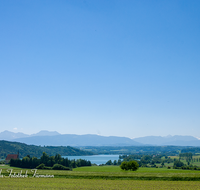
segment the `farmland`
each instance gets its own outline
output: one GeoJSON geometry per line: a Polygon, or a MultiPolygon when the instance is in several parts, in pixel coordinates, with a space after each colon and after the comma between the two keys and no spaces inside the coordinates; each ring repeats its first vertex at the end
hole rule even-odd
{"type": "Polygon", "coordinates": [[[152,181],[130,180],[116,180],[88,179],[65,179],[61,178],[57,179],[56,178],[52,179],[44,179],[40,178],[38,179],[34,178],[20,179],[14,179],[2,178],[4,179],[0,179],[1,183],[1,185],[0,189],[8,190],[13,189],[68,189],[121,189],[148,189],[146,190],[155,189],[185,189],[189,190],[190,189],[192,190],[199,189],[200,183],[200,182],[195,182],[183,181],[185,182],[177,181],[152,181]]]}
{"type": "MultiPolygon", "coordinates": [[[[54,177],[56,178],[60,178],[81,179],[106,179],[119,180],[117,179],[124,180],[147,180],[168,181],[200,181],[200,171],[192,170],[188,170],[160,168],[140,168],[136,171],[122,171],[119,166],[93,166],[91,167],[82,167],[76,168],[72,171],[54,170],[37,170],[37,173],[43,175],[47,174],[56,176],[54,177]]],[[[22,169],[22,173],[25,173],[26,170],[28,171],[28,175],[32,177],[33,173],[30,169],[26,169],[17,168],[12,167],[14,172],[19,173],[22,169]]],[[[6,176],[8,176],[8,172],[6,170],[11,168],[5,166],[0,168],[2,168],[2,174],[6,176]]]]}
{"type": "Polygon", "coordinates": [[[8,178],[0,178],[1,184],[0,189],[60,189],[95,189],[115,189],[199,189],[200,183],[200,171],[190,170],[184,170],[161,168],[140,168],[136,171],[122,171],[119,166],[102,166],[82,167],[76,168],[72,171],[46,170],[37,170],[37,173],[45,175],[45,174],[54,175],[56,178],[31,178],[33,174],[30,169],[23,169],[19,168],[11,167],[7,166],[0,166],[3,175],[8,177],[7,169],[13,169],[13,172],[19,173],[22,169],[22,173],[25,173],[26,170],[28,171],[29,178],[24,179],[8,178]]]}

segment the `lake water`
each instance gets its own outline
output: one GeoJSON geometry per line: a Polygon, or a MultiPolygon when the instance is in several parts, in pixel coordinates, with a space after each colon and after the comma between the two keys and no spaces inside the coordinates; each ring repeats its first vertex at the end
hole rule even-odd
{"type": "Polygon", "coordinates": [[[98,164],[96,165],[105,164],[108,160],[112,160],[110,161],[114,162],[112,161],[117,160],[118,162],[119,156],[120,155],[93,155],[89,156],[63,156],[65,159],[66,157],[71,160],[76,159],[74,160],[81,159],[87,160],[91,161],[92,164],[98,164]]]}

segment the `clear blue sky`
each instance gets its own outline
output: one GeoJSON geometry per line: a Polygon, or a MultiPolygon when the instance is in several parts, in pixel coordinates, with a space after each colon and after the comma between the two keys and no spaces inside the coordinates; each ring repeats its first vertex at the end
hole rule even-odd
{"type": "Polygon", "coordinates": [[[42,130],[57,131],[63,134],[99,134],[105,136],[123,136],[132,138],[150,135],[191,135],[200,138],[200,0],[194,0],[63,0],[23,0],[0,0],[0,132],[6,130],[31,134],[42,130]]]}

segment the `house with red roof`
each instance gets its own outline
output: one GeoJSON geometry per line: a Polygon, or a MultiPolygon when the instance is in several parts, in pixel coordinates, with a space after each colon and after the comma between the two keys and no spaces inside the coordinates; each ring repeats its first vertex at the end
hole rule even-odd
{"type": "Polygon", "coordinates": [[[5,160],[6,163],[10,163],[8,162],[12,159],[18,159],[19,158],[19,154],[8,154],[5,160]]]}

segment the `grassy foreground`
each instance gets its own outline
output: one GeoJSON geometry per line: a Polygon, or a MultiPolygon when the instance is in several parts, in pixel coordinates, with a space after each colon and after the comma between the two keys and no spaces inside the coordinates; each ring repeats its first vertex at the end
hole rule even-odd
{"type": "MultiPolygon", "coordinates": [[[[77,168],[72,171],[52,170],[38,170],[37,173],[41,175],[46,175],[46,174],[55,176],[55,178],[86,179],[101,179],[110,180],[108,179],[115,180],[140,180],[173,181],[200,181],[200,171],[194,170],[180,170],[176,169],[158,168],[140,168],[136,171],[122,171],[119,166],[93,166],[91,167],[81,167],[77,168]]],[[[22,170],[23,174],[27,170],[28,170],[28,174],[30,178],[33,174],[30,169],[27,169],[13,168],[13,172],[16,172],[16,174],[22,170]]],[[[8,172],[6,172],[6,169],[12,169],[8,167],[9,168],[2,168],[2,173],[4,176],[8,176],[8,172]]]]}
{"type": "Polygon", "coordinates": [[[178,181],[149,181],[133,180],[135,181],[129,180],[106,180],[98,179],[100,180],[94,179],[93,180],[87,179],[71,179],[55,178],[49,179],[35,178],[19,179],[7,178],[4,178],[0,179],[0,185],[1,183],[0,189],[7,190],[14,189],[12,190],[19,189],[112,189],[110,190],[119,189],[117,190],[124,189],[145,189],[149,190],[156,189],[181,189],[194,190],[199,189],[200,185],[200,182],[192,182],[186,181],[182,182],[178,181]]]}
{"type": "MultiPolygon", "coordinates": [[[[12,166],[13,172],[18,172],[22,171],[24,174],[27,169],[29,178],[0,178],[0,189],[6,190],[14,189],[12,190],[19,189],[80,189],[133,189],[182,189],[193,190],[200,189],[200,171],[190,170],[178,170],[163,168],[140,168],[136,171],[123,171],[117,166],[94,166],[92,167],[83,167],[77,168],[72,171],[45,170],[38,170],[37,173],[40,174],[44,174],[55,175],[55,178],[31,178],[32,174],[30,169],[13,168],[12,166]]],[[[8,166],[2,166],[0,169],[2,169],[2,175],[8,176],[7,170],[12,168],[8,166]]]]}

